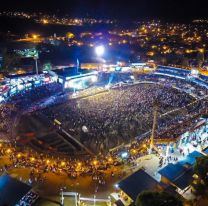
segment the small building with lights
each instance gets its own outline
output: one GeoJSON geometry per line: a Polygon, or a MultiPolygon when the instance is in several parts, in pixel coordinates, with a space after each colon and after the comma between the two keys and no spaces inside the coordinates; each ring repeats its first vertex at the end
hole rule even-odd
{"type": "Polygon", "coordinates": [[[142,169],[140,169],[134,173],[118,183],[117,185],[116,183],[116,187],[118,190],[119,196],[121,201],[125,203],[125,205],[131,205],[135,202],[138,195],[140,193],[145,190],[158,191],[162,190],[161,189],[161,187],[159,183],[142,169]]]}
{"type": "Polygon", "coordinates": [[[174,187],[176,192],[183,196],[187,191],[191,189],[191,183],[194,181],[195,177],[194,171],[193,167],[195,163],[197,158],[203,156],[203,154],[197,151],[193,151],[193,152],[187,155],[185,159],[176,163],[177,164],[170,163],[160,170],[158,172],[161,176],[161,182],[174,187]]]}
{"type": "Polygon", "coordinates": [[[186,192],[184,191],[188,190],[190,185],[193,180],[193,174],[194,176],[193,168],[188,166],[188,165],[186,166],[182,164],[179,163],[175,164],[170,163],[159,171],[159,173],[161,176],[161,182],[165,183],[165,184],[173,186],[175,188],[176,192],[181,193],[179,194],[186,192]]]}

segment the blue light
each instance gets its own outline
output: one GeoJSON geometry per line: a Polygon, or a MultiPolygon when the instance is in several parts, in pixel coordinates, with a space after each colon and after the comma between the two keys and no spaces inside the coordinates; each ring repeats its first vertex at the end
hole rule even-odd
{"type": "Polygon", "coordinates": [[[123,69],[120,67],[115,67],[115,71],[121,71],[123,69]]]}

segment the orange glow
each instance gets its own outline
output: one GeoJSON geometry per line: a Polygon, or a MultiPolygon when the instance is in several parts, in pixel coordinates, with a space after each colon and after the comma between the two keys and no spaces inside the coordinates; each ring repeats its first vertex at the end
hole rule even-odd
{"type": "Polygon", "coordinates": [[[65,166],[66,164],[66,163],[62,161],[61,164],[61,166],[65,166]]]}
{"type": "Polygon", "coordinates": [[[148,54],[146,55],[150,56],[154,56],[156,54],[152,51],[146,53],[148,54]]]}
{"type": "Polygon", "coordinates": [[[7,151],[7,153],[11,153],[11,149],[7,149],[6,153],[7,151]]]}
{"type": "Polygon", "coordinates": [[[32,35],[33,39],[37,39],[38,37],[38,35],[34,34],[32,35]]]}
{"type": "Polygon", "coordinates": [[[113,160],[110,156],[108,159],[109,162],[112,162],[113,160]]]}
{"type": "Polygon", "coordinates": [[[32,161],[31,162],[35,161],[35,158],[33,157],[32,156],[30,160],[32,161]]]}
{"type": "Polygon", "coordinates": [[[98,162],[96,161],[98,160],[94,160],[93,163],[95,166],[96,166],[98,162]]]}
{"type": "Polygon", "coordinates": [[[205,50],[202,48],[200,48],[199,51],[200,53],[204,53],[205,50]]]}
{"type": "Polygon", "coordinates": [[[48,24],[48,20],[46,19],[44,19],[42,20],[43,24],[48,24]]]}

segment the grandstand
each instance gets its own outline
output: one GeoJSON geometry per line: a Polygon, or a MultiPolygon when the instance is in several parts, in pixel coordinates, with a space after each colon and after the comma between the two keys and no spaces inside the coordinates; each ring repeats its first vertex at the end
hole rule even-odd
{"type": "MultiPolygon", "coordinates": [[[[200,91],[204,89],[199,85],[186,79],[180,79],[172,77],[165,77],[161,74],[154,74],[139,75],[137,81],[133,84],[120,85],[114,86],[108,89],[95,87],[83,90],[76,95],[60,104],[48,107],[27,117],[30,120],[26,120],[24,124],[31,121],[36,124],[41,121],[43,115],[50,123],[55,119],[60,122],[60,129],[54,128],[52,133],[45,134],[44,130],[41,134],[36,134],[37,138],[33,138],[30,143],[39,149],[67,153],[92,153],[105,152],[122,144],[127,144],[136,139],[142,141],[149,136],[143,135],[148,133],[152,126],[153,108],[155,98],[160,102],[159,109],[158,130],[157,128],[156,137],[173,138],[183,132],[182,128],[173,134],[167,134],[168,131],[178,127],[183,122],[192,121],[196,113],[201,113],[205,105],[200,103],[205,100],[200,100],[200,91]],[[194,88],[189,92],[186,88],[190,86],[194,88]],[[79,141],[78,145],[74,140],[79,141]],[[68,133],[63,133],[62,129],[68,133]],[[33,119],[35,116],[36,120],[33,119]]],[[[105,82],[110,80],[112,73],[102,75],[105,82]]],[[[31,128],[45,128],[44,123],[40,127],[34,125],[31,128]]],[[[20,131],[20,135],[26,131],[20,131]]]]}
{"type": "MultiPolygon", "coordinates": [[[[190,71],[174,68],[159,67],[155,72],[147,74],[137,74],[117,72],[101,72],[98,74],[97,83],[90,87],[76,92],[71,91],[61,92],[61,86],[59,83],[44,85],[45,91],[39,87],[35,89],[22,94],[17,98],[12,98],[15,103],[14,108],[14,115],[18,111],[24,111],[24,115],[21,115],[16,125],[16,135],[20,144],[26,144],[41,152],[49,152],[68,154],[91,154],[104,153],[118,146],[127,144],[136,140],[141,142],[149,138],[151,127],[152,129],[154,104],[155,101],[159,102],[157,129],[156,134],[156,138],[174,139],[184,132],[203,112],[206,112],[207,104],[207,80],[204,76],[189,78],[190,71]]],[[[9,121],[10,115],[6,106],[2,112],[2,119],[9,121]]],[[[13,125],[2,122],[2,130],[9,131],[9,127],[4,125],[13,125]]],[[[70,81],[77,76],[66,76],[65,79],[70,81]]]]}

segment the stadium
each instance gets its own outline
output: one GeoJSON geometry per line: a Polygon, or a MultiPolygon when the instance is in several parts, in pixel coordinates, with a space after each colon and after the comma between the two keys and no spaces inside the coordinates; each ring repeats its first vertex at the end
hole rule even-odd
{"type": "Polygon", "coordinates": [[[130,71],[128,72],[117,71],[113,72],[99,72],[95,82],[87,88],[77,90],[77,91],[72,90],[63,91],[63,86],[58,82],[49,83],[10,97],[2,110],[1,115],[2,119],[1,128],[2,132],[9,133],[10,137],[10,141],[14,141],[18,145],[26,145],[38,152],[47,153],[53,152],[54,155],[75,155],[76,157],[86,155],[94,156],[108,154],[115,151],[119,153],[127,150],[136,144],[138,149],[145,144],[149,147],[150,143],[150,137],[154,135],[154,142],[169,141],[174,141],[199,121],[201,116],[207,113],[207,95],[208,79],[206,76],[198,75],[189,70],[159,66],[156,70],[145,74],[138,74],[130,71]]]}

